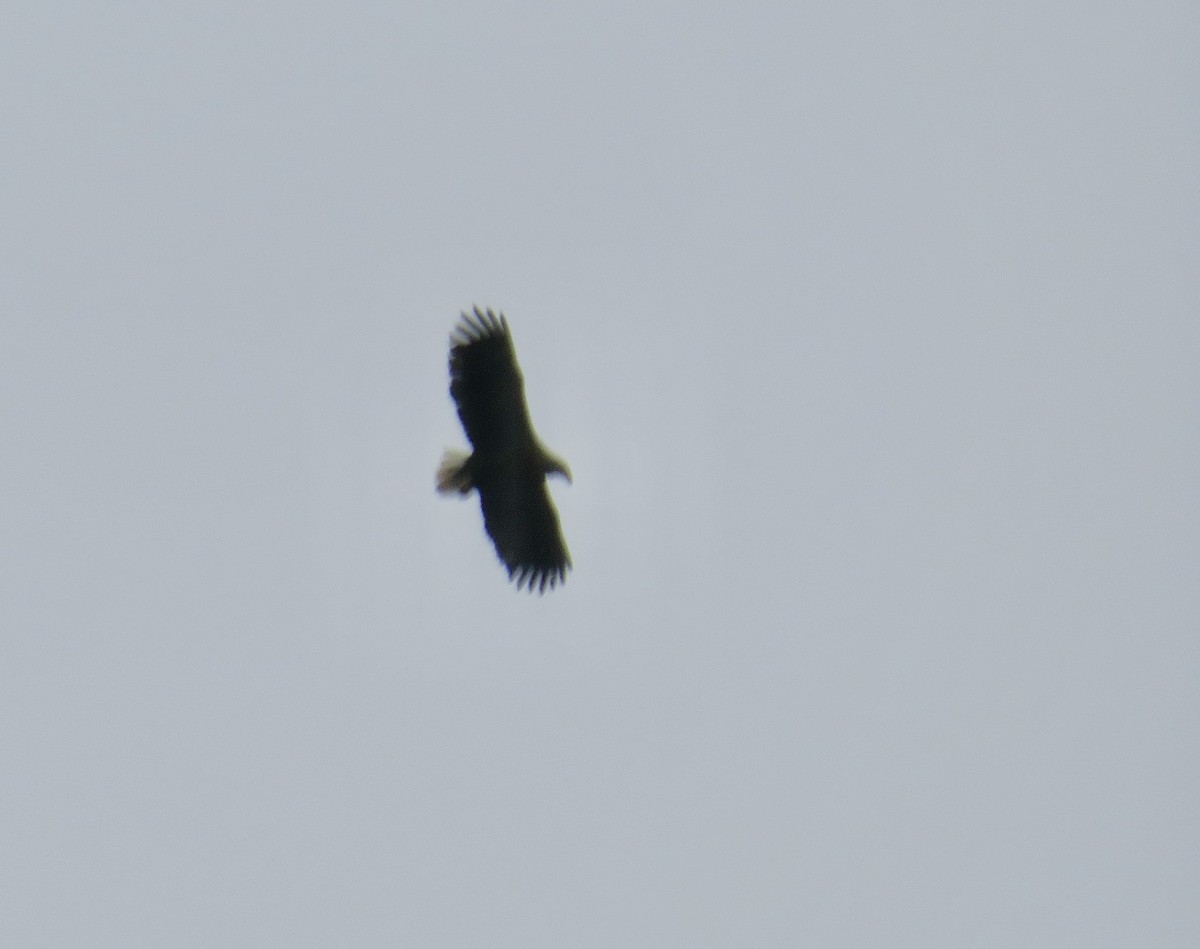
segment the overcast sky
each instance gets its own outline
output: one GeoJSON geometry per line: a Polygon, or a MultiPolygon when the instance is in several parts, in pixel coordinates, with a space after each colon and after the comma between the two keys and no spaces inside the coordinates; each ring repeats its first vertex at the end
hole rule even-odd
{"type": "Polygon", "coordinates": [[[0,28],[0,944],[17,947],[679,947],[1193,947],[1200,942],[1200,9],[1192,2],[847,3],[87,3],[5,0],[0,28]],[[478,302],[510,317],[538,430],[576,475],[552,487],[576,567],[564,587],[540,598],[513,589],[484,534],[477,503],[436,497],[432,479],[442,448],[465,443],[447,391],[446,340],[460,310],[478,302]]]}

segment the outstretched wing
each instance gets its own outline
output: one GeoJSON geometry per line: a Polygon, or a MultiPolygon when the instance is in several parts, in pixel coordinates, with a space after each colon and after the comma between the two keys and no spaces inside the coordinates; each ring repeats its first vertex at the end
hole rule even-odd
{"type": "Polygon", "coordinates": [[[513,472],[484,478],[478,486],[486,530],[493,541],[498,555],[518,587],[542,592],[564,581],[567,570],[571,567],[571,561],[544,476],[533,478],[513,472]]]}
{"type": "Polygon", "coordinates": [[[468,438],[476,452],[504,454],[512,452],[531,438],[532,427],[524,395],[523,379],[506,319],[490,310],[483,311],[475,307],[472,314],[463,313],[451,336],[450,362],[450,391],[468,438]]]}

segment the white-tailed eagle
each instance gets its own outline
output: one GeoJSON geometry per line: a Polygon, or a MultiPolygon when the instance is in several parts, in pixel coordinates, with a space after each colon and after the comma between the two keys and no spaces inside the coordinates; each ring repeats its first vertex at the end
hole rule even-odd
{"type": "Polygon", "coordinates": [[[572,481],[568,464],[548,451],[537,437],[526,405],[523,380],[505,315],[475,307],[472,314],[463,313],[450,338],[450,391],[473,452],[447,449],[438,468],[436,482],[439,493],[466,495],[473,489],[479,493],[485,528],[516,586],[541,593],[563,581],[572,563],[547,486],[547,475],[557,473],[572,481]]]}

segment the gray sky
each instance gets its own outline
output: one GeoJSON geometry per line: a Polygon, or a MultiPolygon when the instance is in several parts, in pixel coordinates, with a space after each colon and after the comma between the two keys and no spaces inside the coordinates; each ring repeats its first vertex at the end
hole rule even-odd
{"type": "Polygon", "coordinates": [[[1192,947],[1200,943],[1200,399],[1200,13],[1193,3],[287,4],[8,3],[0,9],[0,314],[0,944],[45,947],[385,946],[456,947],[1192,947]],[[433,494],[437,456],[464,441],[446,391],[446,339],[461,307],[501,307],[511,319],[539,432],[574,468],[575,485],[553,487],[576,566],[564,589],[538,599],[511,589],[484,535],[477,506],[433,494]]]}

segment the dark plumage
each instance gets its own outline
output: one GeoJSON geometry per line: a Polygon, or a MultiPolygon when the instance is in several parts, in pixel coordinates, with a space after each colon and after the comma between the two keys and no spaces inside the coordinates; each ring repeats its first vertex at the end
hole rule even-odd
{"type": "Polygon", "coordinates": [[[537,589],[539,594],[563,581],[571,561],[548,490],[546,476],[556,472],[571,482],[570,468],[541,444],[532,425],[524,395],[523,380],[506,318],[501,314],[475,307],[472,314],[463,313],[450,338],[450,391],[473,452],[446,450],[436,475],[439,493],[467,495],[473,489],[478,491],[486,529],[517,588],[537,589]]]}

